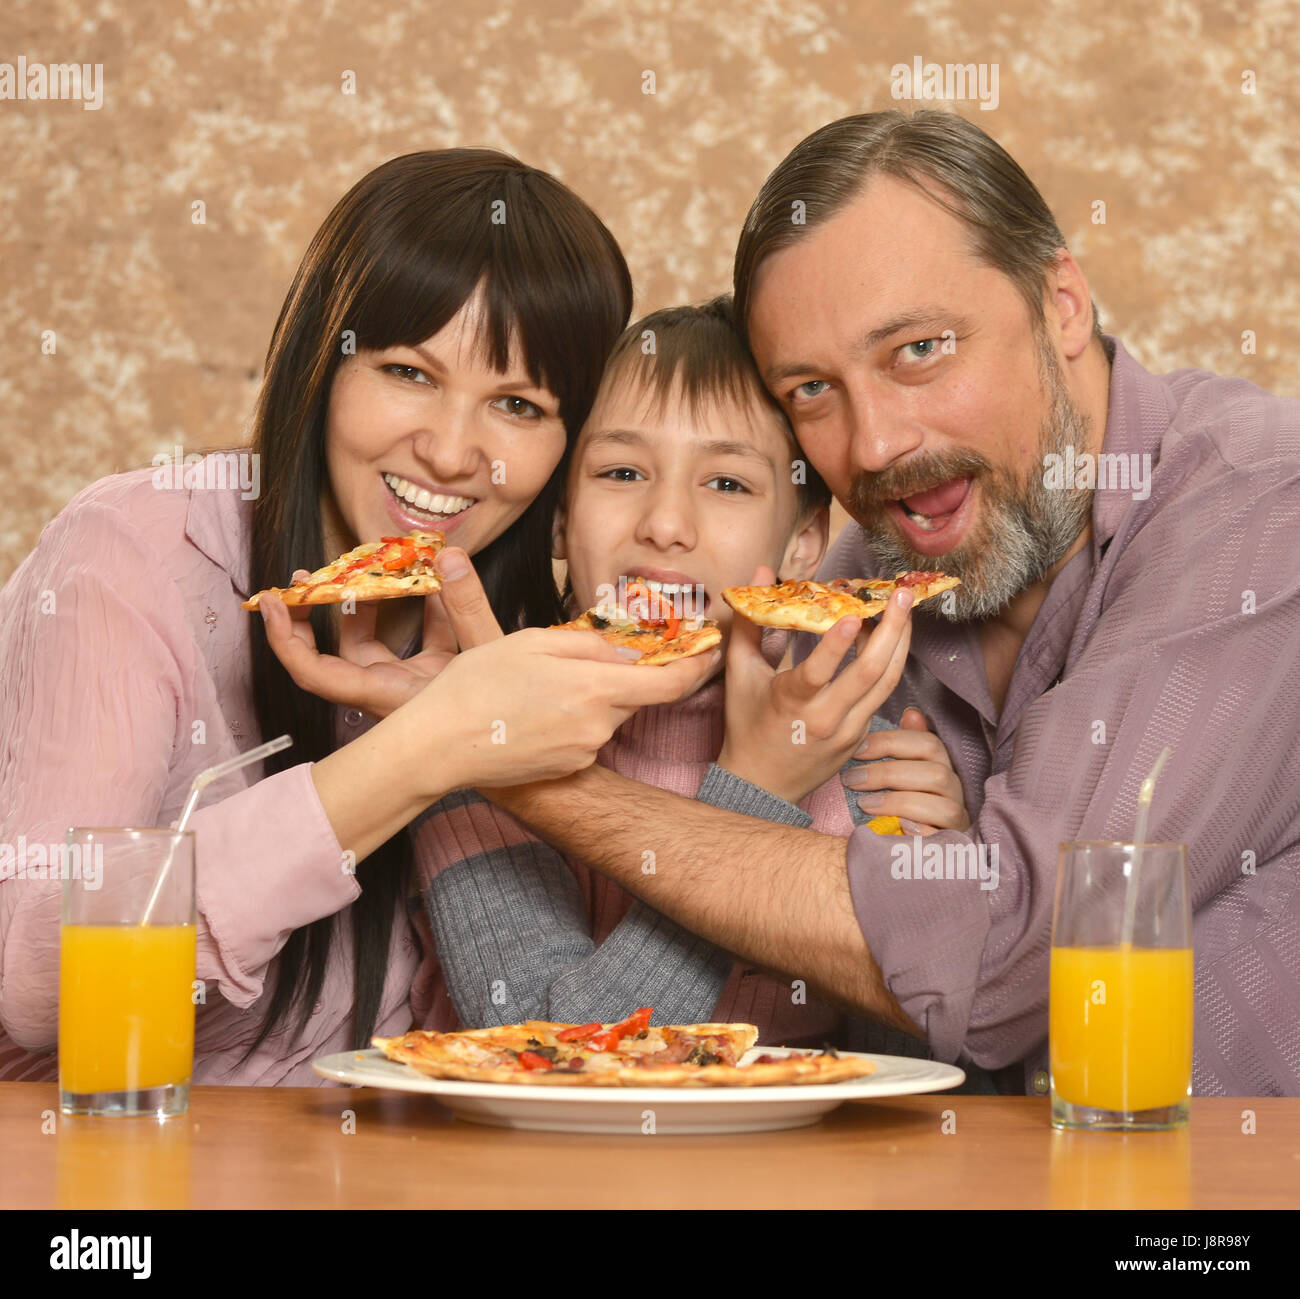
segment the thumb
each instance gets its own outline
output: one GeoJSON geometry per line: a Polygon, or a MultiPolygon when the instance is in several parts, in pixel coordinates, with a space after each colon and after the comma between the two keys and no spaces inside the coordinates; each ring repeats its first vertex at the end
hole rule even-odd
{"type": "Polygon", "coordinates": [[[903,713],[900,719],[899,729],[914,731],[928,731],[932,729],[929,725],[927,720],[918,708],[910,705],[903,713]]]}
{"type": "Polygon", "coordinates": [[[464,650],[502,637],[503,633],[492,610],[487,596],[466,552],[459,548],[447,548],[437,553],[436,566],[442,580],[440,598],[459,644],[464,650]]]}

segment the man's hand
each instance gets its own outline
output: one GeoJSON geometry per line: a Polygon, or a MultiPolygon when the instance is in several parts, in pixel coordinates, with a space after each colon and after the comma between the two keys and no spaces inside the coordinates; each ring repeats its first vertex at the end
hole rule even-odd
{"type": "Polygon", "coordinates": [[[858,800],[860,807],[872,816],[896,815],[915,833],[928,834],[943,829],[966,831],[971,825],[963,790],[945,746],[918,709],[909,706],[900,717],[900,729],[871,732],[853,757],[866,763],[843,772],[841,779],[850,790],[865,791],[858,800]],[[885,758],[896,759],[888,763],[877,761],[885,758]]]}
{"type": "MultiPolygon", "coordinates": [[[[865,626],[862,618],[842,617],[801,664],[785,671],[775,671],[761,653],[761,629],[738,614],[732,620],[726,672],[726,737],[717,765],[791,802],[797,802],[841,770],[866,733],[872,716],[900,681],[910,644],[912,591],[904,589],[892,598],[875,627],[865,626]],[[856,639],[856,659],[836,678],[835,671],[856,639]]],[[[760,567],[753,576],[755,585],[770,585],[776,577],[770,568],[760,567]]]]}

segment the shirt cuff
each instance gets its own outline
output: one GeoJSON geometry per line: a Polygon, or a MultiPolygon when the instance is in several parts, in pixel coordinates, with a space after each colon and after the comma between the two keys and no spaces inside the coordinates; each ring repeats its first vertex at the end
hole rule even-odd
{"type": "Polygon", "coordinates": [[[312,763],[303,763],[266,778],[213,806],[196,811],[191,820],[195,841],[197,906],[215,946],[220,972],[199,977],[217,977],[223,997],[236,1006],[248,1006],[261,995],[266,968],[294,930],[341,910],[361,896],[354,869],[346,870],[342,849],[318,796],[311,774],[312,763]]]}
{"type": "Polygon", "coordinates": [[[858,923],[886,983],[906,1014],[923,1032],[937,1061],[955,1062],[964,1043],[990,923],[989,888],[997,883],[996,875],[982,879],[977,868],[981,846],[954,830],[926,836],[882,836],[865,826],[855,830],[849,840],[847,856],[848,881],[858,923]]]}
{"type": "Polygon", "coordinates": [[[696,796],[697,800],[725,809],[753,817],[803,828],[811,826],[813,819],[811,814],[799,807],[729,772],[713,763],[708,770],[696,796]]]}

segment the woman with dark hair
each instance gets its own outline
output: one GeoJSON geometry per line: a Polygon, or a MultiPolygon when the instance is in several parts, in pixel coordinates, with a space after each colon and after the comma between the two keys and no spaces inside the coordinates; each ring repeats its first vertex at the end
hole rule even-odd
{"type": "MultiPolygon", "coordinates": [[[[301,627],[328,655],[345,643],[390,682],[380,722],[299,689],[268,646],[263,617],[240,610],[241,600],[382,534],[432,528],[445,531],[444,582],[473,555],[495,616],[509,630],[560,620],[550,563],[550,523],[564,455],[590,409],[607,352],[630,314],[631,281],[616,242],[590,209],[554,178],[492,150],[450,150],[397,157],[363,178],[330,213],[301,264],[272,336],[251,451],[218,453],[176,475],[143,470],[104,479],[83,491],[51,524],[0,595],[0,795],[6,843],[59,844],[68,825],[164,825],[175,821],[196,773],[281,732],[294,737],[290,750],[226,779],[196,814],[199,1000],[194,1082],[317,1083],[310,1060],[411,1026],[411,981],[420,959],[407,903],[417,838],[407,828],[429,805],[455,789],[559,776],[583,766],[635,707],[675,697],[693,686],[704,665],[651,673],[635,671],[595,637],[527,630],[461,654],[438,599],[315,608],[301,627]],[[222,457],[252,457],[254,491],[208,471],[222,457]],[[405,703],[390,712],[394,680],[405,703]]],[[[21,872],[0,879],[0,1079],[55,1076],[60,881],[21,872]]],[[[271,598],[262,616],[288,621],[285,608],[271,598]]]]}

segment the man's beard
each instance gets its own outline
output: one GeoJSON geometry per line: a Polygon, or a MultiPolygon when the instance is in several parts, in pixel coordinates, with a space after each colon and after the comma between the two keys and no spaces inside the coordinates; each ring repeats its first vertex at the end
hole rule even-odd
{"type": "Polygon", "coordinates": [[[869,549],[886,577],[901,571],[938,569],[962,579],[962,584],[933,605],[954,621],[982,620],[998,614],[1019,594],[1040,580],[1063,557],[1089,520],[1093,496],[1089,489],[1049,489],[1043,482],[1046,455],[1054,452],[1064,457],[1069,444],[1079,453],[1089,445],[1089,421],[1073,403],[1045,333],[1040,333],[1039,372],[1051,402],[1039,429],[1038,461],[1019,482],[1012,471],[995,469],[981,454],[965,448],[948,454],[920,454],[895,470],[854,475],[846,507],[864,530],[869,549]],[[979,484],[978,520],[955,549],[938,556],[923,555],[906,546],[884,506],[946,481],[968,476],[979,484]]]}

